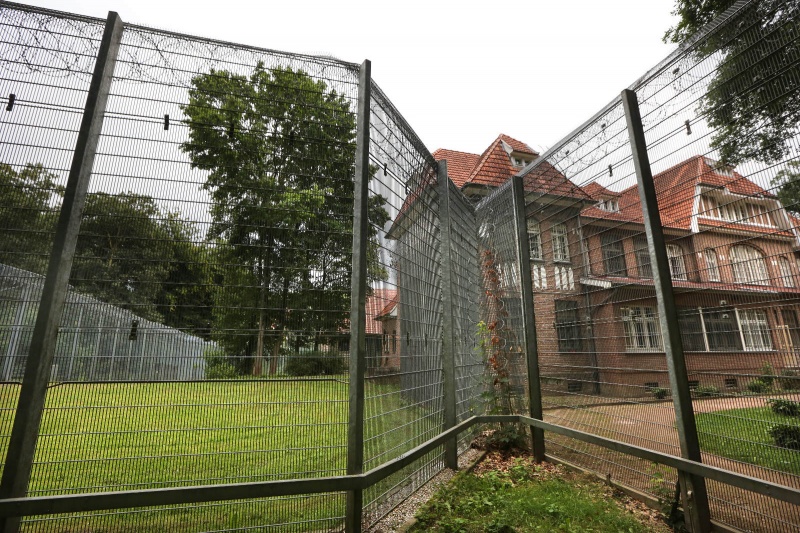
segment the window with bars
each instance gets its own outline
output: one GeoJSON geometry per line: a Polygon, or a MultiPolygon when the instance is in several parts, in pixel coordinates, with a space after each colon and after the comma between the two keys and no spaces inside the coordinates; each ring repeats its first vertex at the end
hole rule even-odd
{"type": "Polygon", "coordinates": [[[704,255],[706,266],[706,274],[709,281],[717,281],[717,282],[721,280],[717,257],[715,250],[711,249],[704,250],[704,255]]]}
{"type": "Polygon", "coordinates": [[[625,331],[626,343],[626,348],[630,351],[649,351],[662,349],[663,345],[657,313],[653,307],[643,306],[621,307],[621,313],[625,331]]]}
{"type": "Polygon", "coordinates": [[[684,308],[679,310],[679,323],[684,351],[761,351],[772,350],[773,346],[767,314],[763,309],[713,308],[709,309],[693,308],[684,308]]]}
{"type": "Polygon", "coordinates": [[[735,281],[741,283],[767,285],[769,278],[767,271],[766,263],[762,253],[751,246],[745,245],[737,245],[730,248],[730,258],[735,281]]]}
{"type": "Polygon", "coordinates": [[[775,226],[774,222],[766,205],[738,200],[728,200],[709,195],[702,195],[702,204],[700,213],[704,216],[730,222],[768,226],[775,226]]]}
{"type": "Polygon", "coordinates": [[[667,244],[666,248],[670,272],[672,279],[683,280],[687,280],[687,274],[685,265],[683,252],[680,246],[672,244],[667,244]]]}
{"type": "Polygon", "coordinates": [[[527,221],[528,241],[531,260],[542,260],[543,256],[540,226],[539,222],[535,220],[530,219],[527,221]]]}
{"type": "Polygon", "coordinates": [[[620,235],[612,233],[606,233],[601,236],[601,247],[605,271],[607,275],[622,276],[626,276],[627,272],[625,260],[625,255],[622,238],[620,235]]]}
{"type": "Polygon", "coordinates": [[[558,339],[558,347],[560,352],[575,352],[581,350],[581,338],[578,311],[578,304],[574,301],[555,301],[555,317],[556,321],[555,325],[558,339]]]}
{"type": "Polygon", "coordinates": [[[763,310],[755,309],[748,309],[746,310],[737,310],[737,313],[745,350],[757,351],[772,350],[772,343],[766,314],[763,310]]]}
{"type": "Polygon", "coordinates": [[[778,258],[778,264],[780,272],[782,284],[785,287],[794,287],[795,285],[792,273],[790,261],[785,257],[782,256],[778,258]]]}
{"type": "Polygon", "coordinates": [[[553,247],[553,260],[559,262],[568,262],[570,258],[567,235],[567,229],[565,224],[556,224],[551,227],[551,232],[553,247]]]}
{"type": "Polygon", "coordinates": [[[653,276],[648,246],[646,237],[642,236],[634,238],[634,252],[636,264],[637,266],[638,276],[642,278],[652,278],[653,276]]]}

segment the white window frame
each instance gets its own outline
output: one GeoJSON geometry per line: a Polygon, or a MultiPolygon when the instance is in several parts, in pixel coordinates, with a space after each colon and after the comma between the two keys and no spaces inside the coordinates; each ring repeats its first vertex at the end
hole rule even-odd
{"type": "Polygon", "coordinates": [[[567,237],[567,229],[565,224],[561,223],[559,224],[554,224],[551,228],[551,235],[553,247],[553,260],[556,262],[569,262],[570,260],[569,245],[567,237]]]}
{"type": "Polygon", "coordinates": [[[621,307],[623,325],[625,333],[626,351],[635,352],[648,352],[663,350],[663,339],[661,333],[659,319],[655,308],[648,306],[621,307]]]}
{"type": "Polygon", "coordinates": [[[667,244],[666,248],[671,278],[679,280],[687,280],[687,275],[683,251],[680,246],[673,244],[667,244]]]}
{"type": "Polygon", "coordinates": [[[574,290],[574,274],[571,266],[561,265],[556,265],[554,270],[555,284],[557,290],[574,290]]]}
{"type": "Polygon", "coordinates": [[[730,261],[734,275],[734,280],[738,283],[761,285],[767,285],[769,282],[769,277],[765,257],[760,251],[753,247],[748,245],[735,245],[730,248],[729,255],[730,261]]]}
{"type": "Polygon", "coordinates": [[[784,256],[780,256],[778,259],[778,265],[780,273],[783,286],[789,288],[794,287],[795,285],[790,261],[784,256]]]}
{"type": "Polygon", "coordinates": [[[545,265],[540,263],[533,263],[531,267],[533,286],[536,289],[547,289],[547,281],[545,265]]]}
{"type": "Polygon", "coordinates": [[[744,351],[769,351],[773,350],[772,340],[770,333],[768,320],[765,312],[760,309],[749,309],[741,310],[737,308],[735,310],[743,347],[744,351]]]}
{"type": "Polygon", "coordinates": [[[704,257],[706,264],[706,269],[708,280],[717,282],[721,281],[720,271],[718,264],[718,257],[716,251],[712,249],[708,248],[704,250],[704,257]]]}
{"type": "Polygon", "coordinates": [[[530,260],[543,260],[544,256],[543,255],[540,224],[537,220],[529,219],[527,222],[528,242],[530,255],[530,260]]]}

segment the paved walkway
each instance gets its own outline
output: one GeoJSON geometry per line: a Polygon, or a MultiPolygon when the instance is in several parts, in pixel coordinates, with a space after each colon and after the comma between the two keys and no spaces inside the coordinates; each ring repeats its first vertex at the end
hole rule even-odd
{"type": "MultiPolygon", "coordinates": [[[[544,420],[665,453],[680,455],[679,441],[675,425],[675,414],[672,402],[601,405],[582,408],[559,408],[545,410],[544,420]]],[[[714,517],[741,528],[756,531],[800,531],[800,507],[710,481],[708,487],[714,517]]],[[[590,451],[567,453],[573,456],[567,459],[600,472],[613,471],[613,477],[638,489],[652,492],[652,466],[610,450],[602,450],[592,447],[590,451]],[[591,454],[595,459],[587,457],[586,453],[591,454]]],[[[779,484],[800,489],[800,476],[785,473],[703,452],[702,457],[704,463],[779,484]]],[[[766,406],[767,398],[780,397],[800,401],[800,394],[714,398],[693,400],[693,409],[697,413],[766,406]]],[[[560,441],[576,449],[589,450],[583,446],[560,441]]]]}

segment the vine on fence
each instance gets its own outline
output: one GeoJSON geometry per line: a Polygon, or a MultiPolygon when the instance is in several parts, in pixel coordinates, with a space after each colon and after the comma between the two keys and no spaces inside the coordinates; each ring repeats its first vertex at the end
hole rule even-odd
{"type": "MultiPolygon", "coordinates": [[[[509,371],[515,350],[518,346],[515,334],[508,322],[509,315],[503,300],[503,285],[501,281],[501,274],[507,279],[512,279],[511,273],[502,273],[498,271],[498,263],[493,251],[484,250],[481,267],[483,274],[485,295],[483,313],[485,318],[477,326],[478,348],[485,366],[485,385],[482,397],[485,402],[487,414],[514,414],[516,396],[509,371]]],[[[525,446],[525,433],[518,424],[501,423],[500,428],[489,437],[487,444],[503,449],[525,446]]]]}

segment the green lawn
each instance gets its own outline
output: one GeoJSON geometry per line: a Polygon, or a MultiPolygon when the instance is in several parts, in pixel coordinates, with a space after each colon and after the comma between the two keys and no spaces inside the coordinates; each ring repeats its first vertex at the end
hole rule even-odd
{"type": "MultiPolygon", "coordinates": [[[[56,386],[49,390],[30,488],[30,495],[59,494],[327,476],[345,474],[347,441],[348,385],[335,381],[284,381],[244,380],[236,382],[77,384],[56,386]]],[[[213,504],[185,506],[179,509],[102,517],[100,513],[58,524],[58,531],[128,531],[157,530],[166,521],[181,524],[177,531],[242,527],[286,523],[286,529],[298,530],[297,520],[323,520],[308,524],[307,529],[331,527],[343,512],[344,498],[331,495],[220,505],[213,504]]],[[[389,416],[366,425],[366,438],[374,437],[395,425],[410,427],[409,433],[391,432],[370,441],[373,451],[390,450],[381,462],[398,455],[419,443],[407,437],[427,413],[416,407],[405,405],[395,387],[368,383],[366,413],[391,412],[389,416]]],[[[18,386],[4,386],[0,391],[0,434],[5,436],[0,445],[6,447],[18,386]]],[[[38,522],[29,524],[28,530],[45,530],[55,525],[38,522]]]]}
{"type": "Polygon", "coordinates": [[[667,527],[647,526],[625,511],[612,497],[610,489],[589,478],[552,465],[536,465],[529,459],[517,458],[509,469],[483,471],[478,475],[471,473],[460,474],[438,492],[417,514],[417,521],[408,533],[438,532],[445,533],[577,532],[640,533],[653,530],[666,531],[667,527]]]}
{"type": "Polygon", "coordinates": [[[735,409],[710,413],[698,413],[696,417],[702,450],[733,459],[762,466],[773,469],[800,475],[800,451],[776,447],[769,433],[770,426],[777,424],[800,425],[800,418],[774,414],[769,407],[735,409]]]}

